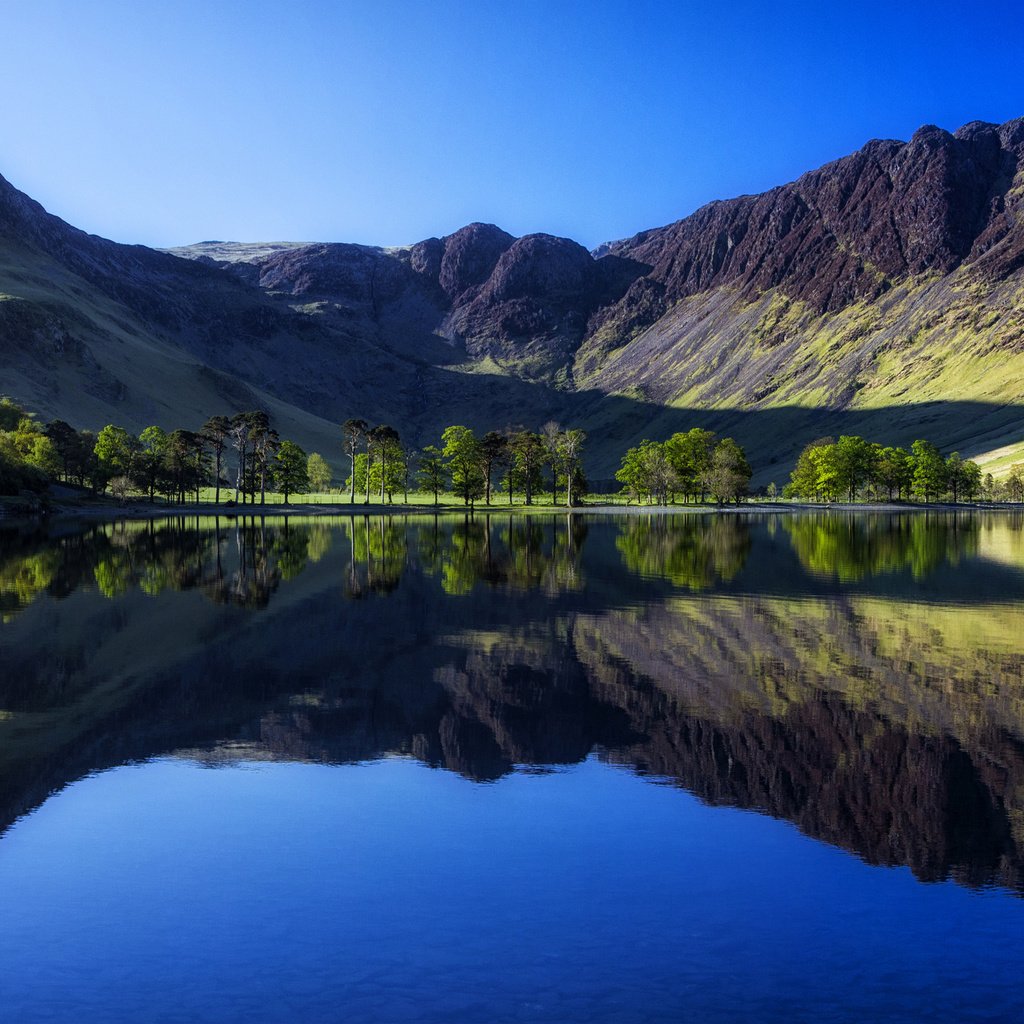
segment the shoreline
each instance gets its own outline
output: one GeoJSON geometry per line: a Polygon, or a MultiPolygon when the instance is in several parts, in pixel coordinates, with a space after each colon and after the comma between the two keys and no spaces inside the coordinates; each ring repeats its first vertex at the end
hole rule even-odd
{"type": "Polygon", "coordinates": [[[0,506],[0,526],[53,525],[67,526],[76,523],[139,521],[192,517],[238,519],[276,517],[327,518],[375,516],[431,517],[440,516],[533,516],[540,515],[601,516],[743,514],[828,514],[833,513],[880,514],[943,512],[952,513],[1024,512],[1024,503],[1005,502],[981,503],[904,503],[892,502],[824,504],[780,501],[758,501],[731,505],[631,505],[611,503],[586,504],[570,508],[554,505],[475,505],[471,508],[460,504],[444,503],[436,506],[423,504],[301,503],[229,506],[206,503],[179,505],[153,505],[134,502],[120,506],[104,503],[73,505],[55,503],[49,510],[28,515],[6,514],[0,506]]]}

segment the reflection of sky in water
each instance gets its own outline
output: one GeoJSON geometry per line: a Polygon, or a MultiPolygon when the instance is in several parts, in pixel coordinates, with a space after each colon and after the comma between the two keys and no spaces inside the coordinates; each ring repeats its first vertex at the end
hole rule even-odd
{"type": "Polygon", "coordinates": [[[920,886],[905,870],[875,869],[766,817],[708,807],[672,788],[654,786],[595,762],[545,776],[515,775],[484,787],[403,759],[356,766],[264,765],[211,770],[167,760],[118,770],[80,782],[14,828],[0,848],[5,905],[0,954],[5,1009],[12,1020],[102,1021],[571,1020],[1013,1020],[1024,1010],[1016,975],[1024,948],[1024,903],[949,885],[920,886]]]}

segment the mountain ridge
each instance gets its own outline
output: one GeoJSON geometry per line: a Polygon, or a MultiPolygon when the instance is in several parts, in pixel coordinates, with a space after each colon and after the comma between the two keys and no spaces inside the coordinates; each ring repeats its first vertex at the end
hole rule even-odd
{"type": "MultiPolygon", "coordinates": [[[[1014,409],[1024,393],[1024,121],[1023,117],[999,126],[973,121],[953,133],[925,125],[907,143],[882,139],[762,194],[712,202],[682,219],[588,251],[573,240],[537,233],[516,238],[494,225],[474,223],[440,238],[389,248],[342,243],[204,243],[167,250],[121,245],[68,226],[0,177],[0,361],[15,397],[48,414],[99,426],[102,410],[138,429],[148,415],[170,427],[176,398],[155,386],[161,378],[191,395],[182,412],[199,417],[222,411],[238,396],[272,404],[285,429],[340,463],[336,424],[352,415],[392,422],[416,443],[428,443],[448,421],[489,429],[514,424],[536,427],[549,419],[578,422],[593,434],[595,473],[610,476],[623,446],[645,436],[644,409],[652,431],[672,412],[695,409],[712,427],[735,414],[804,406],[857,416],[892,405],[898,443],[929,424],[902,414],[919,403],[969,400],[993,407],[985,432],[942,415],[936,439],[978,454],[1024,441],[1024,427],[1014,409]],[[159,362],[147,386],[142,363],[159,362]]],[[[744,441],[785,465],[806,438],[754,431],[744,441]]]]}

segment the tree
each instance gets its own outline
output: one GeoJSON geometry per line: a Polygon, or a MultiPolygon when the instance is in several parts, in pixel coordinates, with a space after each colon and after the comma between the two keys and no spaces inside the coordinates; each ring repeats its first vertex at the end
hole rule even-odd
{"type": "Polygon", "coordinates": [[[817,450],[834,444],[832,437],[824,437],[808,443],[801,452],[791,473],[789,482],[785,486],[783,492],[784,496],[812,500],[821,497],[818,482],[817,450]]]}
{"type": "Polygon", "coordinates": [[[56,480],[61,472],[62,462],[55,446],[50,438],[43,433],[39,433],[33,438],[31,446],[25,454],[25,463],[37,469],[51,479],[56,480]]]}
{"type": "Polygon", "coordinates": [[[675,480],[675,473],[669,460],[667,445],[645,439],[638,447],[629,449],[624,456],[620,468],[616,473],[616,479],[623,483],[628,494],[639,502],[645,497],[663,504],[667,502],[669,492],[675,480]]]}
{"type": "Polygon", "coordinates": [[[238,413],[231,418],[231,441],[237,453],[237,464],[235,494],[235,501],[238,502],[240,497],[243,503],[245,499],[246,475],[248,464],[248,456],[250,433],[250,423],[249,414],[243,413],[238,413]]]}
{"type": "Polygon", "coordinates": [[[544,463],[551,469],[551,485],[552,505],[557,504],[558,475],[559,465],[559,440],[561,433],[560,425],[555,421],[549,421],[542,426],[541,437],[544,453],[544,463]]]}
{"type": "Polygon", "coordinates": [[[854,501],[860,488],[871,476],[875,457],[872,445],[861,437],[854,435],[845,435],[840,437],[835,446],[834,458],[838,484],[847,492],[850,503],[854,501]]]}
{"type": "Polygon", "coordinates": [[[913,478],[913,466],[910,454],[905,449],[898,447],[882,447],[875,452],[872,476],[876,486],[887,490],[889,500],[893,500],[894,490],[898,498],[909,494],[913,478]]]}
{"type": "Polygon", "coordinates": [[[384,504],[385,496],[391,501],[393,492],[402,486],[404,474],[403,458],[404,452],[398,432],[391,425],[381,424],[371,429],[367,435],[368,472],[367,497],[368,501],[371,481],[378,491],[380,502],[384,504]]]}
{"type": "Polygon", "coordinates": [[[489,431],[479,442],[480,459],[485,483],[485,505],[491,505],[492,476],[495,469],[506,459],[509,446],[508,438],[502,433],[495,431],[489,431]]]}
{"type": "Polygon", "coordinates": [[[351,462],[350,488],[350,504],[354,504],[355,496],[356,468],[355,462],[359,447],[368,432],[368,424],[363,419],[349,419],[342,425],[344,449],[351,462]]]}
{"type": "Polygon", "coordinates": [[[444,488],[447,481],[447,470],[444,460],[444,455],[436,446],[428,445],[422,451],[419,461],[419,483],[426,490],[433,493],[435,507],[439,502],[439,494],[444,488]]]}
{"type": "Polygon", "coordinates": [[[11,431],[15,430],[19,422],[27,416],[27,411],[7,396],[2,396],[0,399],[0,431],[11,431]]]}
{"type": "Polygon", "coordinates": [[[219,503],[219,496],[221,483],[223,455],[232,432],[232,423],[228,418],[222,415],[216,415],[209,418],[200,430],[201,435],[213,454],[214,460],[215,503],[219,503]]]}
{"type": "Polygon", "coordinates": [[[356,455],[353,466],[353,472],[346,480],[344,486],[350,493],[354,493],[354,491],[365,492],[369,486],[368,481],[368,457],[365,452],[361,452],[356,455]]]}
{"type": "Polygon", "coordinates": [[[307,471],[307,457],[303,449],[293,442],[287,440],[281,442],[273,458],[272,470],[273,478],[278,488],[282,491],[284,504],[288,504],[289,495],[293,493],[303,493],[308,490],[309,482],[307,471]]]}
{"type": "Polygon", "coordinates": [[[479,448],[479,442],[471,430],[467,427],[455,425],[447,427],[442,435],[443,453],[454,493],[463,499],[465,504],[471,507],[474,501],[484,494],[484,481],[479,448]]]}
{"type": "Polygon", "coordinates": [[[711,431],[700,428],[693,428],[685,433],[679,432],[672,435],[665,443],[665,454],[673,474],[672,488],[694,499],[699,495],[703,500],[704,494],[704,479],[710,468],[715,444],[715,434],[711,431]]]}
{"type": "Polygon", "coordinates": [[[267,478],[271,468],[270,460],[277,450],[280,440],[278,433],[270,425],[269,415],[262,411],[256,411],[248,414],[250,426],[250,439],[253,455],[253,493],[255,489],[256,479],[258,475],[260,494],[260,503],[265,505],[265,497],[267,478]]]}
{"type": "Polygon", "coordinates": [[[627,496],[627,500],[634,500],[639,504],[649,491],[649,484],[646,461],[642,451],[642,446],[651,442],[644,441],[640,447],[629,448],[623,455],[619,469],[615,473],[616,480],[623,484],[623,490],[627,496]]]}
{"type": "Polygon", "coordinates": [[[60,471],[66,480],[70,479],[81,460],[81,440],[77,431],[65,421],[59,419],[50,422],[45,428],[45,432],[53,444],[60,462],[60,471]]]}
{"type": "Polygon", "coordinates": [[[820,446],[811,451],[810,458],[815,470],[815,484],[817,493],[830,502],[838,500],[844,489],[844,479],[837,445],[833,443],[820,446]]]}
{"type": "Polygon", "coordinates": [[[514,487],[520,489],[524,492],[526,506],[531,506],[534,493],[541,485],[541,468],[544,457],[544,444],[542,438],[536,433],[522,430],[513,434],[510,440],[511,462],[509,477],[510,504],[514,487]]]}
{"type": "Polygon", "coordinates": [[[1005,482],[1005,487],[1007,495],[1011,501],[1018,502],[1024,501],[1024,464],[1014,464],[1005,482]]]}
{"type": "Polygon", "coordinates": [[[962,473],[961,488],[964,498],[972,503],[981,490],[982,482],[982,472],[977,463],[967,459],[962,465],[962,473]]]}
{"type": "Polygon", "coordinates": [[[965,482],[963,467],[964,463],[958,452],[953,452],[947,457],[945,466],[947,487],[951,494],[953,503],[957,503],[965,482]]]}
{"type": "Polygon", "coordinates": [[[170,487],[180,503],[184,504],[188,493],[194,490],[198,501],[199,489],[208,477],[208,459],[204,439],[196,432],[179,429],[168,435],[163,457],[164,465],[170,487]]]}
{"type": "Polygon", "coordinates": [[[946,464],[937,448],[927,440],[915,440],[911,447],[913,463],[913,474],[912,491],[915,496],[922,497],[926,501],[931,501],[945,492],[947,484],[946,464]]]}
{"type": "Polygon", "coordinates": [[[310,487],[315,492],[322,493],[330,487],[332,477],[331,470],[325,459],[318,453],[314,452],[309,455],[307,461],[307,474],[310,487]]]}
{"type": "Polygon", "coordinates": [[[720,503],[739,500],[747,491],[752,472],[742,447],[733,439],[727,437],[718,442],[714,450],[710,469],[706,473],[706,487],[720,503]]]}
{"type": "Polygon", "coordinates": [[[140,446],[138,441],[123,428],[109,423],[100,432],[95,441],[94,451],[104,477],[108,479],[118,476],[131,477],[135,458],[140,446]]]}
{"type": "Polygon", "coordinates": [[[587,435],[580,429],[569,429],[559,435],[556,448],[559,464],[566,483],[566,507],[573,507],[578,501],[584,481],[582,476],[581,465],[583,446],[587,435]]]}
{"type": "Polygon", "coordinates": [[[168,440],[166,432],[160,426],[151,426],[144,429],[139,436],[140,450],[137,471],[137,478],[147,492],[151,502],[155,502],[155,495],[164,466],[164,457],[168,440]]]}

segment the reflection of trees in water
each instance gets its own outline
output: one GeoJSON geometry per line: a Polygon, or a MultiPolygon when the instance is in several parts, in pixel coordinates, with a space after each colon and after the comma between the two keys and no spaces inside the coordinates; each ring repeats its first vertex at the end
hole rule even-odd
{"type": "Polygon", "coordinates": [[[526,589],[541,588],[553,593],[582,587],[581,557],[588,526],[577,516],[541,518],[470,516],[459,519],[435,517],[431,522],[412,525],[395,518],[366,516],[341,527],[349,541],[349,559],[345,574],[345,596],[359,598],[371,593],[389,593],[398,586],[405,571],[415,565],[426,575],[438,577],[445,594],[466,595],[478,584],[526,589]]]}
{"type": "Polygon", "coordinates": [[[388,594],[398,587],[407,562],[408,532],[407,524],[394,517],[378,516],[365,516],[351,519],[340,528],[347,536],[349,547],[349,558],[345,575],[344,592],[348,598],[359,598],[375,594],[388,594]]]}
{"type": "Polygon", "coordinates": [[[750,531],[745,520],[738,516],[701,515],[697,516],[634,516],[624,524],[616,544],[628,569],[638,575],[666,578],[676,585],[696,591],[733,579],[745,564],[751,545],[750,531]]]}
{"type": "Polygon", "coordinates": [[[979,524],[976,516],[942,513],[916,512],[902,515],[818,515],[786,518],[784,524],[801,564],[813,573],[833,576],[844,582],[853,582],[873,576],[909,570],[915,579],[923,578],[943,564],[957,565],[962,558],[978,554],[979,524]]]}
{"type": "Polygon", "coordinates": [[[10,539],[0,557],[0,613],[6,618],[23,609],[42,593],[63,598],[82,586],[94,586],[107,597],[115,597],[137,587],[150,594],[156,594],[168,589],[184,590],[196,587],[200,581],[213,544],[212,537],[179,520],[166,523],[116,524],[100,526],[76,535],[51,538],[40,536],[10,539]]]}
{"type": "Polygon", "coordinates": [[[233,544],[237,559],[237,567],[231,572],[224,572],[220,537],[217,538],[217,556],[215,566],[203,581],[202,591],[217,604],[229,604],[252,609],[260,609],[266,607],[283,574],[276,561],[271,558],[271,549],[277,538],[277,530],[268,529],[263,519],[237,520],[233,532],[233,544]]]}
{"type": "Polygon", "coordinates": [[[0,562],[0,621],[7,621],[52,585],[60,566],[61,554],[57,548],[46,548],[18,557],[9,558],[0,562]]]}
{"type": "Polygon", "coordinates": [[[270,524],[264,519],[197,519],[173,517],[169,520],[104,524],[75,535],[51,538],[41,535],[28,537],[8,536],[0,553],[0,618],[7,620],[40,596],[65,597],[78,588],[93,586],[107,598],[116,598],[136,588],[149,595],[197,589],[217,603],[264,608],[281,579],[289,580],[301,573],[309,561],[319,561],[331,546],[330,528],[324,524],[270,524]]]}

